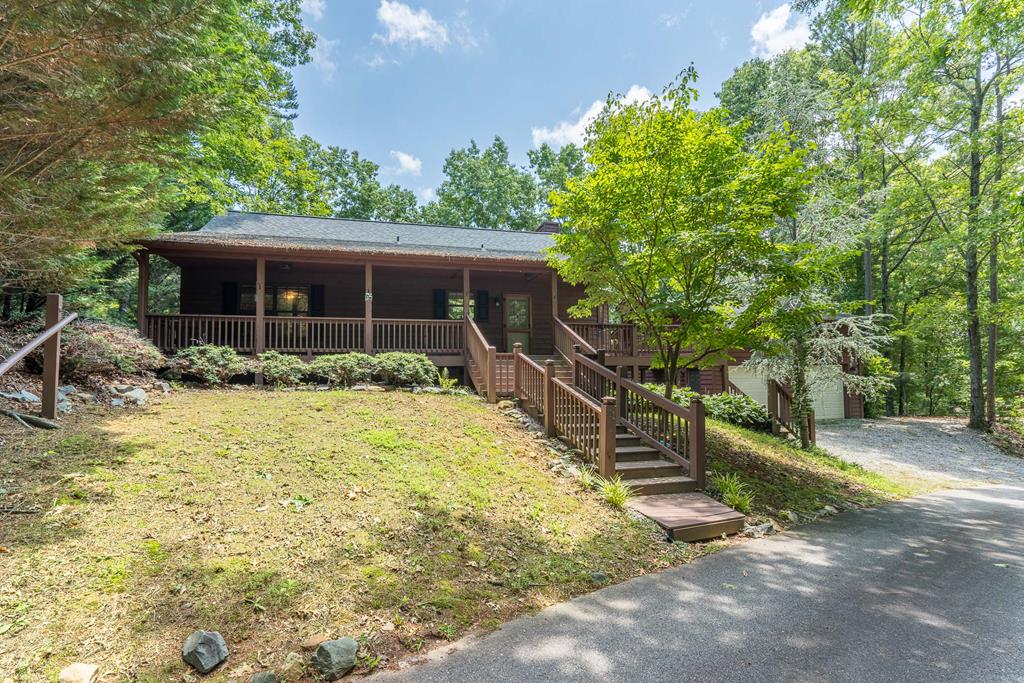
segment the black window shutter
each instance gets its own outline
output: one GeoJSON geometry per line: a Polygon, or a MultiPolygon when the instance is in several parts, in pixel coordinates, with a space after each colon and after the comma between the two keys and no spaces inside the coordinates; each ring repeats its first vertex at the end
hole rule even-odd
{"type": "Polygon", "coordinates": [[[476,322],[489,322],[489,292],[486,290],[478,290],[476,293],[475,318],[476,322]]]}
{"type": "Polygon", "coordinates": [[[325,292],[324,285],[318,284],[310,285],[310,315],[313,317],[323,317],[325,313],[325,292]]]}
{"type": "Polygon", "coordinates": [[[448,308],[447,291],[444,289],[435,289],[433,292],[433,319],[448,319],[448,308]]]}
{"type": "Polygon", "coordinates": [[[227,315],[234,315],[238,314],[239,308],[239,287],[237,282],[230,282],[226,281],[222,283],[222,314],[227,315]]]}

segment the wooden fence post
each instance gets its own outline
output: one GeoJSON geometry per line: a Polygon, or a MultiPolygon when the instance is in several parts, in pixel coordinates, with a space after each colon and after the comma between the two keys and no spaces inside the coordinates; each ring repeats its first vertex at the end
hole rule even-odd
{"type": "Polygon", "coordinates": [[[626,418],[626,390],[624,384],[627,368],[623,365],[618,365],[617,370],[616,395],[618,408],[617,413],[619,418],[626,418]]]}
{"type": "Polygon", "coordinates": [[[688,424],[688,442],[689,476],[696,481],[698,489],[704,489],[706,484],[706,465],[705,461],[706,445],[705,422],[705,409],[701,397],[695,397],[690,406],[691,414],[688,424]]]}
{"type": "Polygon", "coordinates": [[[542,399],[543,423],[546,436],[551,437],[556,436],[555,424],[554,393],[555,362],[551,359],[545,360],[542,399]]]}
{"type": "Polygon", "coordinates": [[[487,395],[487,399],[489,403],[493,404],[497,402],[496,380],[496,347],[490,344],[487,348],[487,366],[485,370],[486,374],[487,395]]]}
{"type": "Polygon", "coordinates": [[[773,435],[779,435],[780,431],[779,423],[777,418],[778,414],[778,386],[774,380],[768,378],[767,383],[767,409],[769,414],[771,425],[771,431],[773,435]]]}
{"type": "Polygon", "coordinates": [[[809,440],[812,445],[816,445],[816,426],[815,413],[813,409],[809,409],[807,415],[807,427],[809,440]]]}
{"type": "Polygon", "coordinates": [[[520,384],[520,377],[518,371],[518,357],[522,352],[522,344],[516,341],[513,345],[513,395],[515,399],[521,399],[520,384]]]}
{"type": "Polygon", "coordinates": [[[602,477],[609,478],[614,477],[616,462],[616,429],[617,425],[616,412],[616,398],[611,396],[607,396],[602,399],[600,409],[598,455],[599,453],[598,472],[602,477]]]}
{"type": "MultiPolygon", "coordinates": [[[[59,378],[61,331],[57,331],[44,345],[42,416],[49,419],[55,419],[57,408],[57,398],[59,378]]],[[[45,318],[45,329],[49,329],[60,321],[63,315],[63,300],[61,294],[47,294],[45,318]]]]}

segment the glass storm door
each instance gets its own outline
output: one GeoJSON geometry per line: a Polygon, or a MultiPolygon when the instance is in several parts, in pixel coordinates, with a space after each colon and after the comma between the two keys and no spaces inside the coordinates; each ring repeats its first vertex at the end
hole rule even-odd
{"type": "Polygon", "coordinates": [[[523,353],[530,354],[531,324],[532,320],[531,311],[531,301],[529,295],[516,295],[510,294],[504,296],[505,306],[505,324],[507,351],[511,352],[515,343],[521,343],[523,353]]]}

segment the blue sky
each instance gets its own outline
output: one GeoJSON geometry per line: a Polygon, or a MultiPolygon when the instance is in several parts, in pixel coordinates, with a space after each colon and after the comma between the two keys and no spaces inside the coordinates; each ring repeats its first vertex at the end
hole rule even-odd
{"type": "Polygon", "coordinates": [[[449,151],[476,139],[483,147],[499,134],[509,145],[513,161],[525,165],[527,150],[543,141],[556,145],[579,140],[589,116],[610,91],[635,98],[660,89],[692,61],[700,74],[701,107],[713,104],[715,92],[736,66],[755,56],[769,56],[803,44],[808,38],[807,22],[777,0],[626,0],[302,0],[304,21],[321,38],[312,62],[294,70],[300,105],[295,129],[322,142],[355,150],[382,165],[381,180],[403,184],[427,200],[443,178],[442,165],[449,151]]]}

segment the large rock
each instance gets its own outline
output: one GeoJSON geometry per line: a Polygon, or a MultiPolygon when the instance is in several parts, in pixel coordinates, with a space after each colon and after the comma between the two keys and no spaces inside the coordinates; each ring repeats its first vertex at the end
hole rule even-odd
{"type": "Polygon", "coordinates": [[[255,674],[249,679],[249,683],[279,683],[279,678],[274,672],[268,671],[263,671],[255,674]]]}
{"type": "Polygon", "coordinates": [[[58,683],[92,683],[97,679],[98,669],[96,665],[81,663],[75,663],[66,667],[59,672],[58,683]]]}
{"type": "Polygon", "coordinates": [[[195,631],[184,641],[182,658],[185,662],[201,673],[207,673],[215,668],[228,657],[228,648],[220,633],[212,631],[195,631]]]}
{"type": "Polygon", "coordinates": [[[147,392],[143,389],[138,387],[134,387],[122,394],[125,400],[130,401],[140,406],[144,405],[147,402],[148,396],[147,392]]]}
{"type": "Polygon", "coordinates": [[[300,680],[305,671],[305,659],[297,652],[289,652],[286,656],[282,664],[278,669],[282,678],[287,681],[300,680]]]}
{"type": "Polygon", "coordinates": [[[348,673],[356,666],[356,656],[358,645],[354,639],[347,637],[326,641],[320,644],[312,658],[311,663],[318,673],[327,681],[336,681],[348,673]]]}

